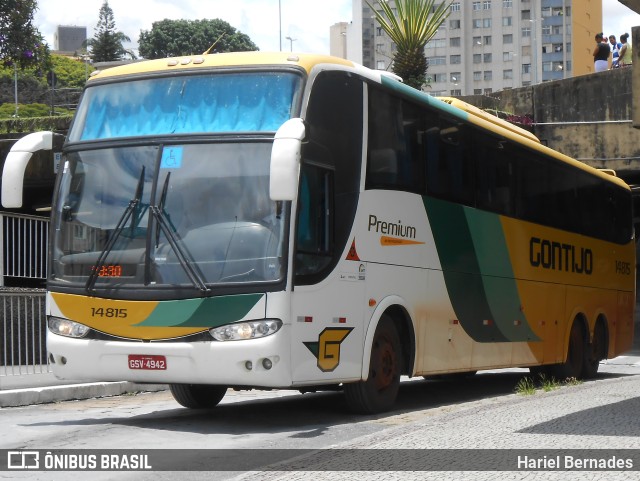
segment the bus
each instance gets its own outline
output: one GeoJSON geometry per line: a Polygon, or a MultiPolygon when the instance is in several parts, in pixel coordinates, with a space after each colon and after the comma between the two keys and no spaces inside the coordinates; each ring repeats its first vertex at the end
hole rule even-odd
{"type": "Polygon", "coordinates": [[[595,377],[601,360],[619,355],[632,346],[635,297],[635,249],[630,188],[621,179],[583,164],[543,145],[535,136],[456,99],[440,100],[405,85],[392,76],[331,56],[284,53],[243,52],[144,61],[101,71],[89,79],[65,139],[49,132],[32,134],[17,143],[3,167],[2,201],[6,208],[22,204],[22,183],[31,152],[58,146],[58,170],[51,215],[47,309],[49,363],[59,379],[168,384],[176,402],[188,408],[213,408],[229,389],[343,390],[348,408],[363,414],[392,410],[402,377],[467,376],[481,370],[520,367],[559,377],[595,377]]]}

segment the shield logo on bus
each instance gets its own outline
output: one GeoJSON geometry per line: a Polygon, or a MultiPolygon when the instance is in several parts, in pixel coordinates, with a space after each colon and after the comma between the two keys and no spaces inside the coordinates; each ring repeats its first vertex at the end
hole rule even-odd
{"type": "Polygon", "coordinates": [[[317,365],[320,370],[324,372],[330,372],[336,369],[340,362],[340,346],[343,341],[354,328],[337,328],[327,327],[320,334],[317,342],[304,342],[304,344],[317,359],[317,365]]]}

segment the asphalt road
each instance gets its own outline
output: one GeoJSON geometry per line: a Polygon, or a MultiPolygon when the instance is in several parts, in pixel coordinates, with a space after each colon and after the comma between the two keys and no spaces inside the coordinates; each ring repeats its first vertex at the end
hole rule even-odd
{"type": "MultiPolygon", "coordinates": [[[[111,449],[156,449],[175,450],[190,463],[189,469],[205,470],[176,473],[167,471],[139,472],[0,472],[0,476],[15,479],[237,479],[246,480],[283,479],[510,479],[589,479],[615,480],[640,479],[639,471],[584,471],[512,469],[516,454],[530,454],[531,458],[564,454],[569,450],[602,450],[604,457],[633,455],[633,469],[640,469],[640,351],[603,363],[599,379],[575,385],[560,385],[547,392],[540,389],[529,395],[515,393],[517,384],[529,371],[515,369],[498,372],[485,372],[458,382],[405,380],[402,384],[396,409],[381,416],[359,416],[348,413],[341,393],[302,394],[285,391],[229,392],[221,404],[211,412],[182,409],[166,391],[31,406],[0,409],[0,449],[39,450],[65,449],[69,452],[107,452],[111,449]],[[281,458],[262,455],[256,466],[243,469],[242,457],[257,457],[267,449],[276,450],[277,455],[293,458],[293,470],[278,471],[277,463],[281,458]],[[417,460],[426,452],[441,471],[426,470],[417,460]],[[275,463],[274,471],[264,472],[264,466],[275,463]],[[498,452],[511,459],[493,459],[498,452]]],[[[171,463],[172,451],[156,451],[154,464],[171,463]]],[[[178,459],[175,466],[184,466],[185,459],[178,459]]]]}

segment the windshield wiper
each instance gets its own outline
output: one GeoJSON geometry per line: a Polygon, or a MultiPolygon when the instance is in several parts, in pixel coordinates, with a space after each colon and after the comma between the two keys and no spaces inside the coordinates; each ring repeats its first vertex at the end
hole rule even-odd
{"type": "MultiPolygon", "coordinates": [[[[178,260],[193,284],[196,287],[202,292],[209,292],[210,290],[207,286],[199,273],[180,246],[173,231],[170,226],[170,222],[159,206],[151,206],[150,210],[166,237],[178,260]]],[[[157,238],[156,243],[160,240],[157,238]]],[[[156,234],[158,237],[159,233],[156,234]]]]}
{"type": "Polygon", "coordinates": [[[128,205],[123,212],[112,234],[97,260],[95,265],[86,283],[85,288],[87,292],[94,291],[95,284],[99,275],[100,270],[103,266],[116,241],[120,236],[130,218],[133,216],[131,229],[135,229],[136,217],[132,215],[136,212],[142,198],[144,187],[145,168],[143,165],[134,196],[130,201],[128,205]]]}

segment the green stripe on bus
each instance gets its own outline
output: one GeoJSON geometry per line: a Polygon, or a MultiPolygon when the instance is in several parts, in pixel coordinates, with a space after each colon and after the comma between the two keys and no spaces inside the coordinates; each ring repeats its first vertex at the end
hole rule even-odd
{"type": "Polygon", "coordinates": [[[148,318],[135,326],[156,327],[215,327],[243,319],[254,306],[260,301],[264,294],[246,294],[242,295],[236,295],[173,301],[161,301],[148,318]]]}
{"type": "Polygon", "coordinates": [[[502,342],[509,341],[494,322],[481,274],[480,265],[476,255],[472,236],[463,206],[431,198],[423,197],[424,202],[431,226],[447,289],[455,314],[466,333],[477,342],[502,342]]]}
{"type": "Polygon", "coordinates": [[[464,207],[467,221],[471,234],[485,292],[490,309],[493,315],[492,319],[501,331],[509,341],[536,341],[540,340],[531,329],[524,314],[517,286],[501,221],[498,215],[467,207],[464,207]]]}

